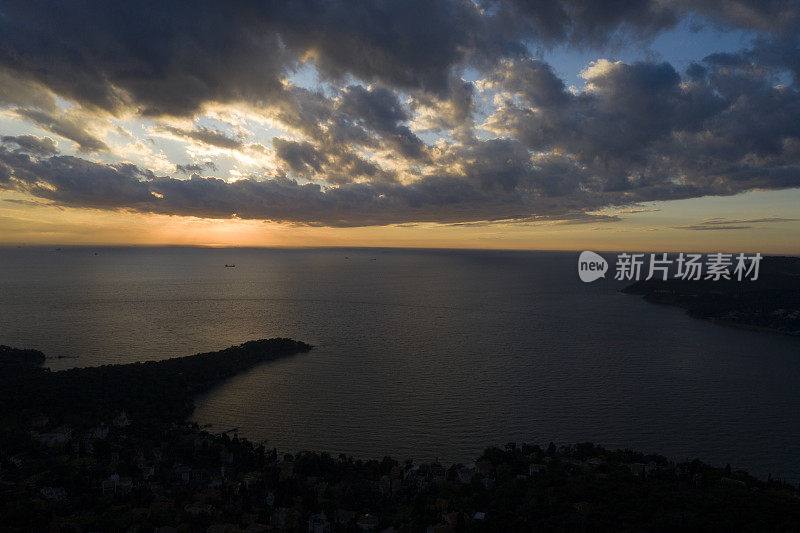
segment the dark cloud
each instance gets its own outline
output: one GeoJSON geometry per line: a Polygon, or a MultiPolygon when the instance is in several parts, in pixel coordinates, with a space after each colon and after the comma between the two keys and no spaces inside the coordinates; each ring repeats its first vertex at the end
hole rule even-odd
{"type": "Polygon", "coordinates": [[[25,108],[17,108],[13,111],[20,117],[28,120],[43,129],[75,142],[79,151],[86,152],[105,152],[110,149],[107,144],[89,131],[86,117],[74,116],[59,112],[49,112],[41,109],[25,108]]]}
{"type": "Polygon", "coordinates": [[[492,78],[498,86],[512,92],[518,100],[506,100],[487,121],[485,127],[494,133],[512,135],[533,151],[552,150],[575,157],[591,176],[591,188],[614,194],[645,194],[656,199],[669,199],[675,183],[684,184],[683,190],[695,190],[695,194],[729,194],[758,187],[777,188],[796,186],[800,183],[800,144],[800,93],[794,88],[775,85],[768,73],[753,69],[749,63],[737,63],[713,57],[693,70],[704,72],[684,80],[668,63],[644,63],[598,62],[586,71],[588,91],[575,95],[568,93],[549,70],[536,62],[503,63],[492,78]]]}
{"type": "Polygon", "coordinates": [[[800,26],[797,31],[791,34],[770,38],[761,37],[754,39],[751,46],[734,53],[714,53],[703,59],[707,63],[712,64],[718,67],[743,70],[748,69],[757,74],[770,73],[777,80],[781,74],[789,73],[796,87],[800,82],[800,26]]]}
{"type": "MultiPolygon", "coordinates": [[[[9,198],[7,199],[3,199],[3,201],[8,203],[30,207],[48,207],[53,205],[49,203],[41,201],[29,200],[23,199],[9,198]]],[[[2,217],[5,219],[11,221],[19,221],[12,218],[2,217]]]]}
{"type": "MultiPolygon", "coordinates": [[[[521,217],[508,221],[514,225],[525,226],[531,226],[548,224],[551,225],[575,225],[601,223],[609,223],[618,222],[623,219],[616,215],[593,214],[587,213],[580,212],[576,213],[560,213],[556,215],[537,215],[526,217],[521,217]]],[[[448,226],[459,227],[481,227],[492,226],[499,221],[479,221],[477,222],[460,222],[447,224],[448,226]]]]}
{"type": "Polygon", "coordinates": [[[704,20],[720,30],[739,29],[756,31],[771,35],[786,35],[797,31],[800,20],[800,3],[794,0],[681,0],[670,2],[655,0],[612,0],[601,2],[586,0],[485,0],[480,3],[491,8],[498,18],[503,19],[505,27],[520,35],[532,36],[539,42],[547,46],[569,44],[583,47],[622,43],[629,40],[651,41],[661,32],[675,27],[683,19],[689,19],[691,29],[696,32],[704,20]]]}
{"type": "Polygon", "coordinates": [[[474,98],[476,90],[475,84],[461,79],[452,79],[447,95],[443,98],[420,91],[414,93],[409,103],[412,112],[426,114],[425,123],[419,124],[423,129],[458,130],[473,126],[473,115],[475,111],[475,103],[474,98]]]}
{"type": "Polygon", "coordinates": [[[297,173],[307,172],[310,168],[313,172],[320,172],[326,159],[312,144],[306,141],[300,142],[288,140],[277,137],[273,139],[273,144],[275,151],[277,157],[287,163],[290,169],[297,173]]]}
{"type": "Polygon", "coordinates": [[[209,171],[216,171],[218,166],[212,161],[206,161],[201,163],[191,163],[182,165],[180,164],[176,165],[177,172],[190,175],[195,173],[199,173],[209,171]]]}
{"type": "Polygon", "coordinates": [[[485,63],[504,55],[518,56],[525,53],[524,45],[477,5],[468,0],[444,0],[440,1],[416,0],[405,1],[381,0],[370,2],[331,2],[324,0],[307,0],[300,2],[267,1],[262,10],[275,26],[289,47],[312,59],[323,77],[340,81],[350,74],[368,83],[375,82],[404,90],[419,89],[441,96],[449,94],[455,66],[470,63],[485,63]]]}
{"type": "Polygon", "coordinates": [[[757,218],[734,220],[716,218],[714,219],[705,220],[698,224],[679,226],[675,227],[678,229],[683,229],[699,231],[708,230],[728,230],[751,229],[754,225],[768,223],[800,222],[800,219],[779,217],[765,217],[761,218],[757,218]]]}
{"type": "Polygon", "coordinates": [[[179,137],[192,140],[215,147],[234,150],[241,149],[244,145],[244,141],[240,138],[236,138],[228,135],[222,132],[204,127],[196,127],[192,129],[184,129],[167,125],[160,125],[157,129],[179,137]]]}
{"type": "MultiPolygon", "coordinates": [[[[590,211],[607,206],[800,186],[800,48],[798,44],[798,1],[699,0],[695,1],[481,0],[334,2],[319,0],[210,3],[163,0],[142,4],[27,2],[10,0],[0,10],[0,103],[25,121],[76,143],[81,152],[108,152],[95,119],[111,124],[110,116],[172,115],[193,117],[209,102],[243,102],[274,120],[287,134],[272,139],[272,150],[241,135],[203,127],[157,126],[167,134],[224,149],[275,156],[277,175],[229,182],[199,175],[216,167],[194,163],[175,167],[187,180],[161,176],[131,164],[103,164],[60,154],[42,140],[4,137],[0,153],[0,185],[63,205],[224,218],[233,216],[336,226],[402,223],[548,219],[601,220],[590,211]],[[737,28],[757,32],[751,46],[735,53],[713,54],[679,72],[669,62],[596,62],[585,70],[586,91],[570,91],[548,63],[530,58],[530,48],[604,46],[626,38],[647,41],[684,19],[726,30],[737,28]],[[285,78],[303,65],[312,66],[326,84],[315,91],[285,82],[285,78]],[[497,93],[486,119],[475,98],[482,85],[497,93]],[[413,128],[446,130],[436,143],[413,128]],[[484,80],[473,83],[459,78],[469,66],[484,80]],[[484,139],[476,128],[494,133],[496,138],[484,139]]],[[[699,225],[730,228],[758,223],[752,222],[699,225]]]]}
{"type": "Polygon", "coordinates": [[[40,156],[55,155],[58,151],[56,141],[48,137],[39,137],[32,135],[19,135],[17,136],[6,136],[0,137],[3,143],[16,145],[20,151],[27,152],[34,155],[40,156]]]}
{"type": "Polygon", "coordinates": [[[336,98],[293,86],[286,91],[286,96],[275,109],[277,120],[308,140],[293,140],[277,137],[272,140],[277,158],[286,164],[286,170],[299,174],[305,172],[305,178],[325,180],[330,183],[346,183],[360,179],[390,182],[395,180],[394,173],[367,159],[362,150],[381,150],[395,152],[401,157],[419,160],[427,158],[427,146],[402,123],[408,116],[395,95],[384,90],[366,89],[360,86],[345,88],[336,98]]]}
{"type": "Polygon", "coordinates": [[[528,54],[528,45],[604,43],[613,37],[649,39],[688,16],[699,16],[722,28],[736,27],[763,32],[767,38],[796,34],[799,11],[797,1],[708,0],[672,2],[649,0],[598,2],[586,0],[499,0],[379,1],[368,2],[312,0],[215,2],[164,0],[123,4],[108,2],[74,2],[9,0],[3,3],[0,25],[0,65],[22,81],[35,80],[62,96],[88,106],[116,113],[131,109],[144,114],[192,115],[209,101],[269,103],[281,94],[281,79],[302,61],[313,63],[323,78],[334,80],[356,79],[406,91],[423,91],[444,100],[458,95],[457,70],[468,65],[483,69],[501,58],[520,59],[528,54]]]}
{"type": "Polygon", "coordinates": [[[502,191],[482,191],[463,179],[450,176],[430,176],[408,185],[385,183],[352,183],[325,189],[315,184],[302,184],[286,178],[244,179],[232,182],[195,175],[185,180],[155,176],[152,172],[127,164],[107,165],[69,156],[37,158],[0,148],[1,188],[20,190],[61,205],[111,209],[123,208],[143,212],[219,218],[239,217],[338,226],[386,224],[414,221],[448,222],[508,218],[509,209],[523,216],[528,210],[517,195],[502,191]]]}
{"type": "MultiPolygon", "coordinates": [[[[277,112],[309,140],[273,139],[275,155],[293,177],[251,178],[232,182],[193,175],[188,181],[159,176],[129,164],[105,165],[67,156],[36,157],[5,148],[0,159],[0,183],[64,205],[105,208],[124,208],[147,212],[222,218],[233,216],[340,226],[421,222],[456,222],[490,220],[529,220],[533,217],[568,217],[605,207],[711,195],[729,195],[758,188],[773,189],[800,186],[800,94],[793,88],[772,85],[768,75],[743,64],[711,58],[702,65],[706,72],[699,79],[683,78],[667,63],[597,62],[586,71],[587,92],[570,94],[547,65],[536,61],[502,62],[489,81],[506,99],[486,123],[500,138],[482,139],[471,136],[430,149],[428,169],[401,183],[395,176],[359,154],[358,148],[380,149],[394,144],[410,114],[389,90],[351,86],[335,98],[294,88],[277,112]],[[323,180],[335,186],[324,188],[308,180],[323,180]]],[[[172,131],[183,136],[220,143],[217,131],[200,129],[172,131]]],[[[751,225],[752,222],[719,224],[724,227],[751,225]]],[[[229,147],[243,146],[226,137],[229,147]]],[[[414,162],[414,154],[405,153],[406,160],[414,162]]]]}
{"type": "Polygon", "coordinates": [[[489,81],[494,85],[519,96],[532,106],[539,108],[557,108],[569,103],[570,95],[566,90],[565,84],[555,73],[551,66],[543,61],[531,59],[516,62],[506,61],[501,63],[501,67],[494,70],[489,77],[489,81]]]}
{"type": "Polygon", "coordinates": [[[154,178],[151,172],[141,170],[132,164],[122,163],[111,165],[96,163],[78,157],[57,155],[46,158],[38,158],[19,152],[10,152],[0,145],[0,185],[28,192],[34,196],[54,201],[64,205],[106,209],[126,207],[133,208],[147,203],[152,197],[148,184],[144,180],[154,178]]]}
{"type": "Polygon", "coordinates": [[[345,89],[339,111],[352,118],[360,125],[380,135],[386,142],[403,156],[415,159],[425,158],[424,144],[404,123],[410,119],[408,112],[400,103],[395,93],[385,88],[375,87],[365,88],[355,84],[345,89]]]}
{"type": "Polygon", "coordinates": [[[681,19],[682,11],[678,5],[654,0],[613,0],[601,2],[566,0],[559,1],[537,0],[489,0],[483,3],[498,8],[506,20],[507,26],[514,27],[521,33],[534,35],[542,42],[547,45],[567,43],[579,45],[597,44],[607,41],[610,35],[616,34],[641,39],[648,39],[663,30],[673,27],[681,19]]]}
{"type": "MultiPolygon", "coordinates": [[[[383,182],[351,183],[325,188],[315,184],[302,184],[287,178],[244,179],[232,182],[195,175],[185,180],[159,176],[130,164],[107,165],[69,156],[37,157],[0,147],[0,187],[20,190],[61,205],[110,209],[123,208],[144,212],[219,218],[239,217],[335,226],[350,226],[415,222],[456,222],[490,220],[529,220],[533,217],[576,218],[575,213],[587,213],[587,220],[595,220],[588,212],[609,205],[635,205],[646,201],[692,197],[708,194],[731,194],[756,187],[773,186],[760,170],[710,179],[692,176],[682,183],[672,179],[642,180],[621,191],[611,190],[598,174],[569,155],[532,155],[519,140],[495,139],[484,141],[474,139],[472,143],[453,147],[451,151],[438,156],[441,170],[407,184],[383,182]]],[[[800,174],[795,166],[775,175],[779,186],[800,185],[800,174]]],[[[295,155],[299,164],[309,165],[309,155],[295,155]]]]}
{"type": "Polygon", "coordinates": [[[731,27],[762,32],[775,35],[781,35],[797,31],[800,20],[800,3],[795,0],[702,0],[696,1],[684,0],[679,4],[681,8],[689,12],[693,12],[704,17],[719,28],[724,30],[731,27]]]}
{"type": "Polygon", "coordinates": [[[508,37],[470,1],[460,0],[397,2],[386,0],[375,2],[282,1],[217,3],[168,0],[122,5],[104,2],[65,3],[52,1],[38,2],[5,1],[0,22],[0,65],[24,80],[36,80],[63,96],[82,104],[116,113],[131,109],[146,114],[191,115],[209,101],[269,103],[280,93],[282,77],[297,66],[299,59],[312,61],[324,78],[343,79],[349,74],[367,82],[379,82],[393,87],[425,90],[442,96],[448,92],[455,68],[479,57],[488,62],[494,56],[525,53],[523,45],[508,37]]]}
{"type": "Polygon", "coordinates": [[[751,229],[753,226],[741,225],[715,225],[711,226],[707,225],[690,225],[688,226],[678,226],[677,229],[682,229],[698,231],[713,230],[740,230],[751,229]]]}
{"type": "Polygon", "coordinates": [[[277,34],[269,31],[263,18],[253,17],[245,2],[218,3],[210,2],[161,0],[136,3],[86,2],[69,3],[47,1],[35,4],[25,1],[4,1],[0,21],[0,64],[24,79],[35,79],[61,95],[85,105],[117,113],[130,108],[146,114],[192,114],[208,101],[266,101],[272,91],[280,87],[279,79],[287,60],[277,34]]]}

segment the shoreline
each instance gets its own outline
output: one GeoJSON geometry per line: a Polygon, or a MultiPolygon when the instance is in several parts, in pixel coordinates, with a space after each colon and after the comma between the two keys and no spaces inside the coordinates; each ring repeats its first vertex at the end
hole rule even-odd
{"type": "Polygon", "coordinates": [[[738,282],[734,280],[711,281],[707,280],[684,280],[675,278],[667,280],[639,280],[621,289],[622,293],[642,296],[645,301],[656,304],[667,305],[684,309],[687,315],[695,319],[703,319],[722,326],[794,336],[800,336],[800,258],[783,256],[765,256],[761,263],[761,275],[758,280],[738,282]]]}
{"type": "Polygon", "coordinates": [[[487,448],[470,463],[445,466],[437,462],[416,463],[385,457],[379,460],[325,452],[280,453],[228,430],[215,435],[188,419],[195,395],[252,366],[312,349],[310,345],[288,339],[253,341],[215,352],[160,361],[50,372],[40,366],[46,357],[41,352],[0,347],[0,377],[33,403],[19,409],[0,402],[0,510],[8,529],[126,530],[134,527],[148,531],[163,527],[202,531],[232,531],[305,530],[306,523],[323,531],[427,529],[499,530],[539,528],[559,530],[669,528],[783,529],[800,521],[800,492],[782,480],[758,479],[744,471],[707,465],[698,460],[672,461],[663,456],[627,450],[609,450],[591,443],[545,447],[526,443],[487,448]]]}

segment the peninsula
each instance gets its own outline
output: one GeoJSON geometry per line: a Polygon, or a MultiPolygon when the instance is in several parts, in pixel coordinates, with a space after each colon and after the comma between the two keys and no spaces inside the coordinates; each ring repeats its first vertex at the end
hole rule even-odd
{"type": "Polygon", "coordinates": [[[3,531],[259,532],[264,531],[523,531],[540,529],[565,531],[620,530],[790,530],[800,522],[800,497],[795,487],[776,479],[760,480],[736,469],[712,467],[697,460],[680,462],[628,450],[609,450],[591,443],[558,446],[524,443],[488,448],[468,465],[415,464],[411,459],[361,459],[319,451],[284,454],[226,431],[214,433],[184,419],[192,408],[192,396],[219,381],[256,364],[309,350],[311,346],[287,338],[250,342],[221,351],[162,361],[51,372],[38,366],[45,360],[41,352],[0,347],[0,513],[3,531]]]}
{"type": "Polygon", "coordinates": [[[123,410],[140,421],[164,422],[181,420],[191,413],[193,406],[193,397],[223,380],[260,363],[311,350],[311,346],[305,343],[284,338],[251,341],[219,351],[163,360],[80,368],[54,372],[40,366],[46,360],[43,353],[33,350],[20,350],[0,345],[0,417],[7,419],[25,418],[31,414],[45,416],[72,424],[81,425],[107,418],[123,410]]]}
{"type": "Polygon", "coordinates": [[[692,317],[709,320],[721,324],[750,329],[756,329],[800,336],[800,258],[771,256],[762,258],[759,278],[754,281],[718,280],[720,281],[670,279],[665,281],[656,279],[638,281],[624,288],[622,292],[641,295],[649,302],[672,305],[683,308],[692,317]]]}

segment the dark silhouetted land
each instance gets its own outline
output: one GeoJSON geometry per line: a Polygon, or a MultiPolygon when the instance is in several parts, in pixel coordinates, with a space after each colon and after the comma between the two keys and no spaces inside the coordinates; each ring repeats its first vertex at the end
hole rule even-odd
{"type": "Polygon", "coordinates": [[[722,280],[718,281],[704,280],[697,281],[673,279],[665,281],[656,279],[639,281],[622,290],[627,293],[643,295],[646,300],[654,303],[674,305],[684,308],[690,316],[738,327],[765,330],[795,335],[800,335],[800,258],[790,257],[764,257],[761,262],[759,279],[755,281],[722,280]]]}
{"type": "Polygon", "coordinates": [[[112,416],[122,410],[141,421],[150,420],[157,422],[180,420],[189,414],[193,407],[192,397],[229,377],[246,370],[257,364],[309,350],[312,346],[294,340],[277,338],[253,341],[219,351],[157,361],[83,368],[54,372],[40,366],[46,358],[41,352],[0,347],[0,416],[7,418],[25,417],[32,413],[46,416],[79,425],[112,416]]]}
{"type": "Polygon", "coordinates": [[[233,430],[211,432],[182,420],[191,410],[192,396],[225,378],[254,365],[311,349],[307,344],[284,338],[245,343],[222,351],[162,361],[50,372],[40,367],[45,355],[35,351],[0,347],[0,370],[3,400],[0,416],[0,529],[12,531],[50,530],[61,531],[195,531],[370,531],[388,528],[405,531],[630,530],[781,530],[794,529],[800,519],[800,498],[794,488],[778,480],[759,480],[741,471],[709,466],[697,460],[677,463],[660,456],[625,450],[611,451],[590,443],[559,447],[509,443],[503,448],[490,448],[468,465],[415,464],[410,460],[358,460],[348,456],[305,451],[293,456],[237,437],[233,430]]]}

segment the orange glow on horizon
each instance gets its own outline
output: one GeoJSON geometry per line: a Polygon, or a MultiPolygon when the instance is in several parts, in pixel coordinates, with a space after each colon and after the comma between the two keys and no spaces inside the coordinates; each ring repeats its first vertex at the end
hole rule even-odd
{"type": "MultiPolygon", "coordinates": [[[[395,247],[553,250],[643,251],[757,251],[776,254],[800,254],[800,222],[791,220],[769,224],[753,224],[752,228],[739,231],[690,231],[681,227],[703,218],[708,201],[700,200],[665,203],[654,209],[619,211],[620,221],[577,224],[550,222],[520,224],[508,223],[453,225],[427,223],[371,227],[336,228],[240,219],[214,219],[60,207],[36,203],[21,193],[0,193],[0,245],[121,245],[156,246],[175,245],[221,247],[395,247]]],[[[724,217],[741,211],[740,202],[728,199],[730,212],[719,208],[712,215],[724,217]]],[[[715,199],[716,204],[725,206],[724,199],[715,199]]],[[[751,193],[772,195],[782,193],[751,193]]],[[[800,191],[792,191],[796,197],[800,191]]]]}

